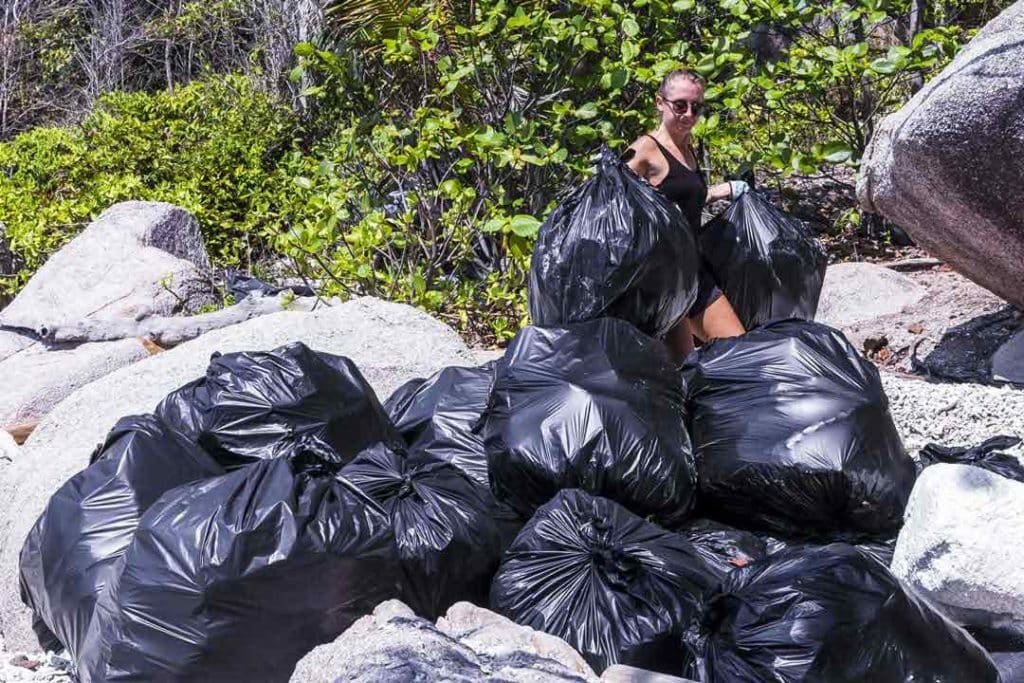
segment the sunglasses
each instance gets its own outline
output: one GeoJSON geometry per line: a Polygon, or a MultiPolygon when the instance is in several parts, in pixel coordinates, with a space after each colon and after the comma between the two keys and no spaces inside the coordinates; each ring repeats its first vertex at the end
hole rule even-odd
{"type": "Polygon", "coordinates": [[[669,104],[676,114],[685,114],[688,108],[694,116],[699,116],[705,111],[705,103],[702,101],[690,101],[685,99],[671,100],[662,97],[662,100],[669,104]]]}

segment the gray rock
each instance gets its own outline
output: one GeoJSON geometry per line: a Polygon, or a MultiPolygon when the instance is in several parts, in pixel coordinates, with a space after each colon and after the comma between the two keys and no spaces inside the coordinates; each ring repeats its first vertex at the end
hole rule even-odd
{"type": "Polygon", "coordinates": [[[1019,0],[986,25],[955,59],[897,112],[886,117],[878,127],[865,154],[858,183],[858,199],[867,210],[883,215],[906,229],[917,243],[978,283],[1016,305],[1024,307],[1024,194],[1020,190],[1024,177],[1024,0],[1019,0]]]}
{"type": "Polygon", "coordinates": [[[37,423],[56,405],[76,389],[117,369],[147,357],[150,353],[140,339],[126,339],[118,341],[80,344],[76,347],[56,350],[43,350],[31,347],[0,362],[0,375],[5,387],[0,396],[0,430],[37,423]]]}
{"type": "Polygon", "coordinates": [[[17,458],[19,451],[19,447],[12,435],[4,430],[0,430],[0,468],[6,462],[11,462],[17,458]]]}
{"type": "Polygon", "coordinates": [[[835,327],[843,327],[874,318],[896,313],[920,300],[925,294],[925,289],[906,276],[888,268],[868,263],[842,263],[829,266],[826,271],[818,308],[816,319],[835,327]]]}
{"type": "Polygon", "coordinates": [[[25,537],[53,493],[68,478],[87,465],[89,454],[121,416],[151,411],[166,394],[204,373],[211,353],[250,350],[268,350],[293,341],[303,341],[313,349],[351,357],[382,400],[408,379],[428,376],[448,365],[470,365],[476,358],[452,329],[411,307],[365,297],[310,313],[284,311],[218,330],[114,372],[77,390],[50,412],[31,435],[14,464],[0,466],[0,628],[11,649],[35,650],[28,611],[21,606],[18,591],[18,554],[25,537]]]}
{"type": "Polygon", "coordinates": [[[437,622],[437,628],[442,632],[460,641],[488,661],[492,670],[499,672],[505,669],[522,669],[524,658],[555,661],[569,671],[584,678],[594,678],[594,672],[579,653],[561,638],[520,625],[501,615],[467,602],[460,602],[453,605],[437,622]]]}
{"type": "MultiPolygon", "coordinates": [[[[48,259],[0,315],[0,322],[11,325],[29,324],[33,328],[40,322],[75,320],[88,317],[106,319],[190,312],[213,300],[211,284],[201,271],[210,269],[197,222],[186,210],[167,203],[131,201],[117,204],[106,210],[81,233],[48,259]]],[[[0,360],[34,343],[31,338],[11,331],[0,331],[0,360]]]]}
{"type": "Polygon", "coordinates": [[[459,683],[484,680],[487,676],[472,650],[435,629],[429,621],[416,617],[410,609],[398,601],[393,600],[380,604],[372,614],[360,619],[333,642],[316,648],[299,662],[290,680],[294,683],[330,683],[334,681],[357,681],[377,683],[387,681],[451,681],[459,683]]]}
{"type": "MultiPolygon", "coordinates": [[[[555,660],[537,656],[529,639],[517,634],[514,639],[526,650],[520,650],[514,645],[502,649],[487,636],[474,638],[471,622],[482,625],[485,631],[493,629],[498,622],[484,615],[488,610],[461,607],[455,620],[471,630],[461,640],[415,615],[407,606],[395,599],[378,605],[373,614],[360,619],[334,642],[316,648],[299,662],[291,679],[291,683],[327,683],[334,681],[380,682],[385,681],[502,681],[532,683],[597,681],[592,672],[582,673],[571,670],[555,660]],[[492,657],[489,653],[500,652],[500,656],[492,657]]],[[[452,627],[450,622],[448,627],[461,632],[461,627],[452,627]]]]}
{"type": "Polygon", "coordinates": [[[958,623],[988,626],[1024,634],[1024,524],[1024,484],[975,467],[963,465],[937,464],[926,469],[916,483],[905,512],[905,524],[898,538],[891,567],[894,574],[924,594],[935,605],[958,623]]]}
{"type": "Polygon", "coordinates": [[[625,665],[612,665],[603,672],[600,680],[604,683],[696,683],[691,680],[625,665]]]}
{"type": "Polygon", "coordinates": [[[992,375],[994,380],[1024,385],[1024,329],[1020,329],[993,354],[991,362],[992,366],[992,375]]]}

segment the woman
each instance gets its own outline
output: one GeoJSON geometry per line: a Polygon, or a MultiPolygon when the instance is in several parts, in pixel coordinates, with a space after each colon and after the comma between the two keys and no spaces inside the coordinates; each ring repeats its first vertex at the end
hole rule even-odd
{"type": "MultiPolygon", "coordinates": [[[[702,78],[689,70],[679,69],[667,74],[656,94],[656,103],[660,116],[660,125],[656,130],[639,138],[630,145],[627,163],[632,170],[659,189],[672,201],[677,203],[694,230],[701,226],[701,210],[705,203],[721,199],[736,199],[749,189],[744,181],[732,181],[708,187],[700,171],[692,145],[691,132],[704,108],[704,84],[702,78]]],[[[745,331],[733,308],[706,270],[699,275],[698,297],[687,316],[665,338],[672,351],[681,359],[693,349],[693,335],[702,340],[741,335],[745,331]]]]}

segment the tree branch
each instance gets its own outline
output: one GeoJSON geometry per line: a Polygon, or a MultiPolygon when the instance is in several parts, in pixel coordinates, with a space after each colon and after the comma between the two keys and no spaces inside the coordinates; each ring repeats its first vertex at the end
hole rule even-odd
{"type": "Polygon", "coordinates": [[[35,320],[28,318],[0,321],[0,329],[5,328],[31,331],[42,340],[51,343],[77,343],[111,341],[129,338],[144,338],[164,347],[173,346],[195,338],[209,331],[243,322],[249,319],[295,307],[304,310],[304,305],[296,305],[296,301],[315,297],[305,297],[290,300],[285,297],[250,297],[237,304],[214,312],[183,317],[163,316],[152,316],[140,320],[124,319],[103,320],[90,318],[52,323],[35,320]]]}

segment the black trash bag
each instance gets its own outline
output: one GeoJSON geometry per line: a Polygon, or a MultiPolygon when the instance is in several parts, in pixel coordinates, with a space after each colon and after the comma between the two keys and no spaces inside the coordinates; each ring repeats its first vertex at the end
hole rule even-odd
{"type": "Polygon", "coordinates": [[[766,558],[769,553],[765,542],[754,533],[738,529],[708,519],[696,519],[688,522],[676,531],[689,540],[705,560],[710,568],[722,574],[766,558]]]}
{"type": "Polygon", "coordinates": [[[810,320],[815,317],[827,262],[827,254],[812,232],[798,219],[782,212],[757,191],[749,191],[732,203],[722,214],[705,224],[700,231],[698,242],[705,262],[746,329],[751,329],[768,321],[795,317],[810,320]]]}
{"type": "Polygon", "coordinates": [[[115,564],[130,543],[142,514],[165,492],[180,485],[224,473],[208,455],[152,415],[138,415],[120,419],[90,459],[91,465],[68,480],[53,496],[26,539],[20,554],[20,585],[23,602],[33,610],[41,644],[49,650],[67,649],[72,659],[77,658],[93,613],[97,595],[114,577],[115,564]],[[59,647],[50,638],[56,637],[59,647]]]}
{"type": "Polygon", "coordinates": [[[250,275],[245,274],[236,269],[230,268],[225,270],[225,283],[228,290],[236,300],[240,301],[253,294],[260,296],[275,296],[284,291],[289,291],[295,295],[305,297],[316,296],[315,291],[307,285],[274,286],[250,275]]]}
{"type": "MultiPolygon", "coordinates": [[[[769,556],[773,556],[782,553],[798,549],[811,549],[821,547],[830,543],[814,543],[798,540],[786,540],[764,534],[756,534],[764,542],[769,556]]],[[[870,541],[854,544],[855,547],[865,552],[887,567],[891,565],[895,549],[896,538],[892,538],[886,541],[870,541]]]]}
{"type": "Polygon", "coordinates": [[[679,644],[683,629],[696,615],[702,593],[714,586],[717,574],[708,567],[697,550],[685,538],[646,521],[613,502],[578,490],[565,490],[536,512],[509,548],[491,587],[491,607],[514,621],[560,637],[579,651],[598,674],[612,664],[625,664],[676,675],[683,664],[679,644]]]}
{"type": "Polygon", "coordinates": [[[788,539],[804,537],[847,538],[888,538],[898,530],[915,477],[914,464],[904,450],[895,427],[877,369],[857,353],[841,333],[822,324],[798,320],[773,322],[739,337],[714,340],[689,357],[683,369],[689,388],[690,425],[699,471],[701,505],[706,516],[742,527],[773,532],[788,539]]]}
{"type": "Polygon", "coordinates": [[[262,460],[224,475],[168,491],[143,517],[131,545],[120,562],[119,575],[100,596],[77,669],[83,683],[119,680],[152,681],[288,681],[297,661],[317,645],[333,640],[358,618],[370,613],[381,601],[397,597],[401,578],[393,547],[390,520],[370,499],[335,477],[342,460],[337,454],[307,451],[290,458],[262,460]]]}
{"type": "Polygon", "coordinates": [[[482,437],[475,428],[486,408],[493,378],[495,361],[478,367],[447,367],[429,378],[412,380],[401,387],[384,403],[384,407],[411,453],[430,455],[452,463],[484,486],[489,486],[486,456],[482,437]]]}
{"type": "Polygon", "coordinates": [[[682,377],[672,369],[664,344],[644,335],[626,321],[607,318],[560,328],[526,327],[516,336],[497,365],[494,384],[483,426],[491,486],[497,497],[526,518],[561,489],[578,488],[615,500],[640,516],[654,515],[659,523],[674,525],[686,519],[696,491],[696,471],[685,424],[682,377]]]}
{"type": "Polygon", "coordinates": [[[937,463],[965,464],[981,468],[1016,481],[1024,482],[1024,465],[1015,457],[1006,453],[998,452],[997,449],[1012,448],[1020,443],[1022,439],[1012,436],[1003,435],[990,438],[975,447],[958,447],[944,446],[934,443],[926,445],[919,453],[919,464],[921,468],[937,463]]]}
{"type": "Polygon", "coordinates": [[[240,352],[213,356],[205,375],[170,394],[158,405],[155,413],[167,423],[193,439],[228,470],[262,459],[294,456],[311,439],[317,439],[327,448],[349,460],[366,447],[382,440],[400,447],[401,440],[371,388],[353,362],[347,358],[313,351],[298,341],[267,352],[240,352]]]}
{"type": "Polygon", "coordinates": [[[822,547],[795,549],[728,574],[708,596],[705,611],[687,631],[683,644],[691,661],[683,674],[707,683],[745,681],[814,682],[907,681],[937,682],[944,681],[998,682],[995,666],[984,650],[966,633],[902,583],[867,552],[839,543],[822,547]]]}
{"type": "Polygon", "coordinates": [[[505,549],[521,525],[516,516],[498,504],[488,489],[452,464],[424,453],[408,457],[380,444],[364,451],[341,470],[340,476],[377,502],[385,511],[391,522],[398,561],[404,576],[401,599],[420,615],[433,619],[443,615],[453,603],[464,600],[479,604],[486,604],[491,581],[505,549]]]}
{"type": "Polygon", "coordinates": [[[678,206],[630,170],[610,149],[603,147],[595,176],[581,185],[558,206],[540,228],[532,258],[528,292],[530,315],[535,326],[558,326],[606,317],[625,319],[649,335],[663,336],[688,312],[697,295],[697,275],[700,265],[694,234],[678,206]]]}

